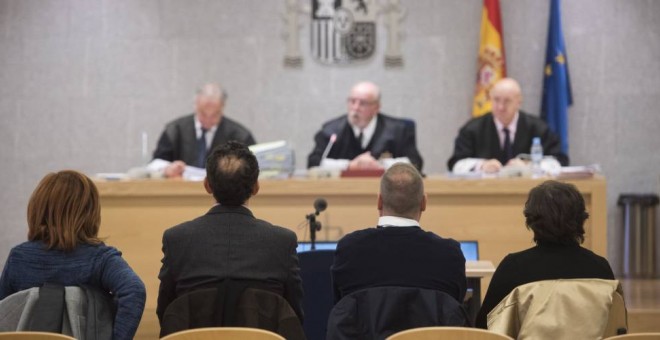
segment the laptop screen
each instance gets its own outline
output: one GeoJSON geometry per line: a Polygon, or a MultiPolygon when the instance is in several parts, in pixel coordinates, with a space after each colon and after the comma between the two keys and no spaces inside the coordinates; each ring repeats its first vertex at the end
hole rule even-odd
{"type": "MultiPolygon", "coordinates": [[[[460,241],[460,246],[464,256],[467,261],[476,261],[479,259],[478,248],[478,241],[460,241]]],[[[316,250],[335,250],[337,246],[337,241],[323,241],[321,242],[316,242],[316,250]]],[[[311,242],[298,242],[297,253],[311,251],[311,242]]]]}
{"type": "Polygon", "coordinates": [[[478,242],[476,241],[460,241],[460,246],[466,261],[475,261],[479,260],[478,246],[478,242]]]}
{"type": "MultiPolygon", "coordinates": [[[[315,247],[316,245],[316,250],[335,250],[337,246],[337,242],[335,241],[323,241],[321,242],[316,242],[315,247]]],[[[298,243],[297,252],[299,253],[304,252],[311,251],[311,242],[300,242],[298,243]]]]}

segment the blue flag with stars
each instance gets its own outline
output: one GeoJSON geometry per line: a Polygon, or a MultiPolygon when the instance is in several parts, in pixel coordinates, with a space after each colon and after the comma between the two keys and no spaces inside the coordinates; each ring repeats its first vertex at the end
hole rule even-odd
{"type": "Polygon", "coordinates": [[[550,129],[558,135],[561,141],[561,151],[568,156],[568,107],[573,103],[572,96],[565,43],[562,30],[560,8],[560,0],[551,0],[549,24],[544,74],[544,81],[542,107],[542,117],[547,123],[550,129]]]}

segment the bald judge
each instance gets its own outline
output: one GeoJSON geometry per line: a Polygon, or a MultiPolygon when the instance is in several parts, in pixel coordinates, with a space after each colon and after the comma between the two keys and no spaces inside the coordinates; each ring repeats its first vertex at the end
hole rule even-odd
{"type": "Polygon", "coordinates": [[[521,88],[516,80],[509,78],[505,78],[495,83],[489,94],[492,105],[492,112],[471,120],[461,128],[458,136],[455,140],[454,153],[447,163],[449,170],[455,173],[465,173],[474,172],[495,173],[505,166],[512,166],[524,164],[522,160],[515,157],[522,153],[530,153],[533,137],[540,137],[545,155],[553,156],[565,167],[569,162],[568,156],[561,152],[560,140],[556,134],[551,131],[544,121],[527,113],[520,111],[522,100],[521,88]]]}
{"type": "Polygon", "coordinates": [[[347,100],[347,107],[348,113],[326,122],[315,136],[315,147],[308,157],[308,167],[319,166],[323,168],[346,169],[382,169],[384,164],[381,160],[388,159],[395,161],[408,161],[421,171],[423,161],[416,147],[416,136],[415,125],[413,121],[391,117],[380,112],[380,102],[381,96],[379,87],[371,82],[361,82],[354,85],[347,100]]]}

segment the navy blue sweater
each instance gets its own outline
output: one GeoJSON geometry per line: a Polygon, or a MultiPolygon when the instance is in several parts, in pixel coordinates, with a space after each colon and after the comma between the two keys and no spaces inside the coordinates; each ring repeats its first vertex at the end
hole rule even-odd
{"type": "Polygon", "coordinates": [[[0,281],[0,299],[22,290],[41,286],[45,283],[54,283],[66,286],[74,286],[84,284],[112,293],[119,300],[113,328],[113,339],[132,339],[137,329],[143,312],[146,296],[144,284],[121,256],[121,253],[116,248],[103,245],[93,245],[83,244],[76,247],[73,251],[68,253],[58,250],[47,250],[45,243],[34,241],[20,244],[12,249],[6,262],[0,281]]]}
{"type": "Polygon", "coordinates": [[[362,289],[381,286],[390,286],[413,287],[443,291],[462,303],[466,290],[465,259],[457,241],[443,238],[431,232],[425,231],[418,227],[379,227],[357,231],[343,237],[338,244],[332,269],[335,303],[343,297],[351,293],[362,289]]]}

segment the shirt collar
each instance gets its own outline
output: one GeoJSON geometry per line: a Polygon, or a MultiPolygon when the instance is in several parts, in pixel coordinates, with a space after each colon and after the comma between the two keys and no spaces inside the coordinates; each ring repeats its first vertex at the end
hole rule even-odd
{"type": "Polygon", "coordinates": [[[369,143],[375,132],[377,122],[378,118],[378,114],[376,114],[367,125],[364,129],[360,130],[360,128],[355,125],[351,124],[351,127],[354,133],[354,135],[357,139],[361,131],[363,134],[362,147],[365,148],[369,143]]]}
{"type": "Polygon", "coordinates": [[[497,118],[493,118],[498,132],[502,132],[502,131],[505,127],[509,130],[511,135],[515,135],[517,124],[519,117],[519,112],[516,112],[512,120],[508,125],[509,126],[504,126],[497,118]]]}
{"type": "MultiPolygon", "coordinates": [[[[197,138],[201,137],[202,129],[202,125],[197,116],[197,114],[194,114],[194,121],[196,134],[197,138]]],[[[208,130],[207,129],[207,133],[211,133],[213,136],[218,127],[218,125],[216,124],[208,130]]]]}
{"type": "Polygon", "coordinates": [[[395,216],[381,216],[378,221],[378,226],[385,227],[419,227],[420,225],[418,221],[411,219],[395,216]]]}

